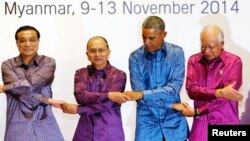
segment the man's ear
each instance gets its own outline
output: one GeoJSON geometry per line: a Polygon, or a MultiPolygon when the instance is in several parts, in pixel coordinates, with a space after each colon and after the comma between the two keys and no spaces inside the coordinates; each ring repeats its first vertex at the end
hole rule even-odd
{"type": "Polygon", "coordinates": [[[222,50],[224,47],[224,41],[222,41],[221,44],[220,48],[221,47],[222,50]]]}
{"type": "Polygon", "coordinates": [[[90,61],[87,50],[86,52],[85,52],[88,59],[90,61]]]}
{"type": "Polygon", "coordinates": [[[165,31],[163,32],[162,33],[162,39],[163,39],[167,36],[167,32],[165,31]]]}

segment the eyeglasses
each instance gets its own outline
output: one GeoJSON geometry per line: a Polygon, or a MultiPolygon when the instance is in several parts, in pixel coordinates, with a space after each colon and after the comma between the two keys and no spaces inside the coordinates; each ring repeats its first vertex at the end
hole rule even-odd
{"type": "Polygon", "coordinates": [[[202,44],[200,45],[202,50],[206,50],[207,49],[212,50],[218,47],[220,45],[218,44],[202,44]]]}
{"type": "Polygon", "coordinates": [[[20,38],[22,39],[18,39],[17,41],[22,44],[23,44],[27,42],[32,43],[30,44],[35,43],[39,40],[36,38],[26,38],[28,39],[24,38],[20,38]]]}

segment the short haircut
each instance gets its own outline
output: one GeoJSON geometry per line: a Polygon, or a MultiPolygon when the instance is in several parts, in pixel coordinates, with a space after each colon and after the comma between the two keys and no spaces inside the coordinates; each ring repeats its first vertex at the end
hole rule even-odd
{"type": "Polygon", "coordinates": [[[92,37],[88,40],[87,45],[87,50],[88,50],[90,42],[91,42],[96,39],[99,38],[103,40],[106,44],[107,45],[107,49],[109,49],[109,46],[107,41],[104,37],[100,36],[95,36],[93,37],[92,37]]]}
{"type": "Polygon", "coordinates": [[[217,38],[219,42],[224,41],[224,34],[220,27],[215,25],[209,25],[205,26],[202,30],[200,34],[200,39],[201,41],[205,34],[206,35],[213,35],[211,34],[215,35],[213,34],[217,35],[217,38]]]}
{"type": "Polygon", "coordinates": [[[36,28],[32,26],[26,25],[27,26],[22,26],[16,31],[15,36],[15,40],[18,40],[18,33],[22,31],[30,30],[34,30],[36,32],[38,40],[40,39],[40,33],[36,28]]]}
{"type": "Polygon", "coordinates": [[[155,29],[159,31],[164,32],[165,30],[165,24],[162,18],[161,18],[157,16],[151,16],[147,17],[144,21],[142,25],[142,28],[147,29],[155,29]]]}

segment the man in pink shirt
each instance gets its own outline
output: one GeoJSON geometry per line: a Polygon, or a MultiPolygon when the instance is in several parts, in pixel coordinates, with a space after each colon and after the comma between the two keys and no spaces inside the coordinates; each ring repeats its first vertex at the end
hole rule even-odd
{"type": "MultiPolygon", "coordinates": [[[[182,103],[183,107],[179,107],[183,114],[187,116],[194,116],[193,123],[189,139],[189,141],[208,141],[208,125],[222,125],[220,124],[228,125],[239,124],[238,101],[241,101],[243,98],[242,94],[238,91],[242,84],[242,63],[241,58],[237,56],[224,50],[224,38],[223,31],[217,26],[210,25],[205,27],[204,27],[200,35],[201,45],[201,52],[193,55],[189,58],[187,68],[186,89],[188,94],[190,98],[194,100],[194,109],[190,107],[187,103],[182,103]]],[[[178,106],[176,109],[178,110],[178,106]]]]}

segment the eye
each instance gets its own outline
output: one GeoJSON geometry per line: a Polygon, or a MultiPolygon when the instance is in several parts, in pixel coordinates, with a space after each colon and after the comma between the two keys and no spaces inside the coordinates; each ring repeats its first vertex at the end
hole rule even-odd
{"type": "Polygon", "coordinates": [[[155,37],[149,37],[149,38],[151,41],[155,39],[155,37]]]}
{"type": "Polygon", "coordinates": [[[208,44],[201,44],[201,49],[203,50],[207,49],[211,50],[215,49],[218,45],[219,44],[213,44],[215,45],[210,44],[212,45],[208,44]]]}
{"type": "Polygon", "coordinates": [[[17,41],[20,43],[27,43],[25,42],[33,43],[37,42],[38,39],[36,38],[30,38],[28,39],[22,38],[17,41]]]}
{"type": "Polygon", "coordinates": [[[106,51],[104,49],[100,49],[99,48],[98,52],[102,53],[106,51]]]}
{"type": "Polygon", "coordinates": [[[25,43],[27,41],[25,39],[21,39],[17,41],[19,41],[19,43],[25,43]]]}
{"type": "Polygon", "coordinates": [[[88,51],[88,52],[93,53],[97,52],[96,51],[95,49],[91,49],[89,50],[88,51]]]}
{"type": "Polygon", "coordinates": [[[35,42],[38,40],[35,38],[30,38],[29,41],[34,43],[35,42]]]}

